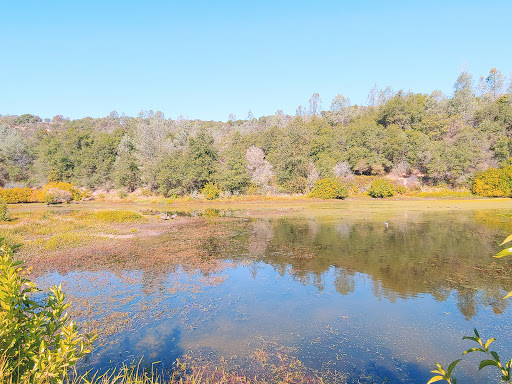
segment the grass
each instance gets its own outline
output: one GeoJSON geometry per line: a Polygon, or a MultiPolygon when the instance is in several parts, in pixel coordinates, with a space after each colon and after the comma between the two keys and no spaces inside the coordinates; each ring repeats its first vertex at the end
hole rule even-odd
{"type": "Polygon", "coordinates": [[[10,245],[23,244],[23,254],[43,256],[48,252],[76,249],[92,243],[104,242],[117,236],[134,236],[140,233],[139,225],[150,222],[152,218],[146,218],[138,212],[124,209],[62,209],[50,207],[31,205],[29,209],[10,209],[11,220],[0,223],[0,236],[10,245]]]}
{"type": "Polygon", "coordinates": [[[103,222],[120,223],[132,222],[136,222],[144,220],[144,218],[141,214],[134,212],[123,210],[108,210],[104,211],[98,211],[93,213],[93,219],[103,222]]]}
{"type": "MultiPolygon", "coordinates": [[[[76,372],[69,374],[62,384],[215,384],[279,384],[283,383],[310,384],[320,384],[332,382],[335,375],[337,383],[346,382],[347,376],[340,372],[334,373],[330,372],[322,374],[315,370],[307,368],[301,361],[285,352],[283,347],[276,346],[269,350],[257,349],[253,354],[249,362],[252,368],[252,374],[243,373],[238,369],[229,367],[225,361],[218,366],[214,366],[207,362],[194,361],[186,356],[181,360],[176,360],[172,371],[166,374],[156,369],[157,364],[152,364],[150,369],[141,369],[140,362],[135,366],[129,366],[125,365],[118,369],[111,369],[104,373],[90,371],[79,376],[76,372]]],[[[38,381],[30,380],[14,380],[4,373],[5,362],[0,359],[0,382],[7,384],[50,384],[54,382],[43,379],[38,381]]]]}

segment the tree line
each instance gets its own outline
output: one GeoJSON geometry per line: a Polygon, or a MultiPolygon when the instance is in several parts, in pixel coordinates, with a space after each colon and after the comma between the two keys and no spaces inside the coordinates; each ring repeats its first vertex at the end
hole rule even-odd
{"type": "Polygon", "coordinates": [[[427,94],[373,88],[369,93],[366,105],[352,105],[349,99],[339,93],[324,110],[319,95],[314,93],[307,106],[299,106],[294,116],[285,114],[280,110],[273,115],[255,118],[250,111],[246,119],[238,119],[233,115],[225,122],[166,118],[162,112],[144,111],[133,117],[111,113],[108,117],[71,120],[59,115],[45,120],[32,114],[0,116],[0,187],[36,186],[51,182],[69,182],[91,189],[125,188],[130,191],[140,188],[147,188],[168,196],[185,194],[200,190],[208,183],[213,183],[224,191],[233,193],[306,192],[319,178],[391,174],[404,177],[415,176],[427,184],[467,185],[478,171],[512,165],[512,90],[502,73],[494,68],[476,83],[469,72],[463,71],[456,80],[452,96],[448,97],[438,90],[427,94]]]}

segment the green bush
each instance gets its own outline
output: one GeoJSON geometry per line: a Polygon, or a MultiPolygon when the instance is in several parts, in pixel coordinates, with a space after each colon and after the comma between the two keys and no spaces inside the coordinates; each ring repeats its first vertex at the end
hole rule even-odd
{"type": "Polygon", "coordinates": [[[380,178],[381,179],[376,179],[372,182],[368,191],[368,195],[374,198],[381,198],[390,197],[394,196],[395,192],[395,188],[393,184],[389,180],[380,178]]]}
{"type": "Polygon", "coordinates": [[[0,221],[6,221],[7,219],[7,204],[5,200],[1,198],[0,199],[0,221]]]}
{"type": "Polygon", "coordinates": [[[205,185],[201,191],[201,192],[205,197],[208,200],[213,200],[219,197],[220,193],[220,191],[215,184],[214,184],[210,182],[205,185]]]}
{"type": "Polygon", "coordinates": [[[13,262],[13,248],[8,246],[0,238],[0,326],[1,376],[6,382],[55,383],[62,383],[66,377],[69,369],[82,357],[90,352],[89,348],[96,336],[87,335],[83,336],[78,333],[78,328],[68,317],[66,310],[70,304],[65,304],[65,296],[60,287],[54,286],[46,297],[36,302],[31,298],[32,294],[39,292],[35,284],[24,277],[26,274],[20,262],[13,262]]]}
{"type": "Polygon", "coordinates": [[[290,193],[304,193],[307,187],[307,179],[304,177],[298,177],[287,181],[283,184],[283,188],[285,192],[290,193]]]}
{"type": "Polygon", "coordinates": [[[341,181],[335,178],[324,178],[316,181],[315,186],[311,193],[312,197],[323,199],[342,199],[348,196],[348,193],[346,189],[342,184],[341,181]]]}

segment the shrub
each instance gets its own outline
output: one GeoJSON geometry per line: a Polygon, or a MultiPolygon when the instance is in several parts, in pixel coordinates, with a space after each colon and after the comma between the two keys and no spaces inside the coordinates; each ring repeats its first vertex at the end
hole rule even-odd
{"type": "Polygon", "coordinates": [[[402,195],[406,193],[407,191],[406,187],[402,184],[400,183],[395,183],[393,184],[395,192],[400,195],[402,195]]]}
{"type": "Polygon", "coordinates": [[[68,203],[73,200],[73,197],[71,192],[66,190],[56,188],[52,188],[52,189],[47,190],[44,195],[44,202],[48,204],[55,204],[68,203]]]}
{"type": "Polygon", "coordinates": [[[306,191],[307,185],[307,179],[304,177],[299,177],[286,181],[283,185],[284,191],[288,193],[303,193],[306,191]]]}
{"type": "Polygon", "coordinates": [[[344,177],[340,179],[348,192],[349,196],[354,196],[361,195],[365,194],[368,189],[369,189],[371,184],[376,178],[375,176],[357,175],[359,176],[344,177]]]}
{"type": "Polygon", "coordinates": [[[122,189],[120,189],[117,194],[120,200],[121,199],[126,199],[128,196],[128,192],[126,190],[122,189]]]}
{"type": "Polygon", "coordinates": [[[501,169],[489,169],[476,175],[473,181],[471,191],[475,194],[486,197],[508,197],[512,196],[512,165],[501,169]]]}
{"type": "Polygon", "coordinates": [[[7,204],[5,200],[1,198],[0,199],[0,221],[6,221],[7,219],[7,204]]]}
{"type": "Polygon", "coordinates": [[[66,310],[70,304],[65,304],[65,296],[60,286],[51,288],[49,294],[37,302],[31,299],[32,294],[39,292],[35,284],[24,277],[25,273],[20,262],[13,262],[13,248],[8,246],[0,238],[0,349],[2,353],[2,376],[8,382],[32,382],[61,383],[66,377],[69,368],[76,364],[79,359],[90,352],[89,348],[96,336],[87,335],[81,336],[77,327],[68,317],[66,310]]]}
{"type": "Polygon", "coordinates": [[[393,185],[389,180],[380,178],[374,180],[371,184],[368,190],[368,195],[374,198],[379,198],[392,197],[395,193],[395,189],[393,185]]]}
{"type": "Polygon", "coordinates": [[[49,191],[57,189],[58,190],[68,191],[71,195],[72,200],[78,201],[83,199],[87,195],[86,193],[82,193],[70,183],[60,182],[52,182],[43,186],[42,191],[44,197],[44,201],[46,201],[46,195],[49,191]]]}
{"type": "Polygon", "coordinates": [[[201,192],[205,197],[208,200],[213,200],[219,197],[220,193],[220,191],[215,184],[214,184],[210,182],[205,185],[201,191],[201,192]]]}
{"type": "Polygon", "coordinates": [[[32,195],[33,192],[31,188],[10,188],[8,189],[0,189],[0,198],[4,199],[7,203],[12,204],[33,202],[32,195]]]}
{"type": "Polygon", "coordinates": [[[333,178],[326,178],[315,181],[315,186],[311,193],[312,197],[324,199],[342,199],[348,196],[348,192],[339,179],[333,178]]]}

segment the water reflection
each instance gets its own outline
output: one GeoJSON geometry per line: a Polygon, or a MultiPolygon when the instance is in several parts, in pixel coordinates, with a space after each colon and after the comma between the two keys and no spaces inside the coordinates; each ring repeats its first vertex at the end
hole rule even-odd
{"type": "Polygon", "coordinates": [[[503,312],[507,302],[501,299],[510,286],[511,264],[508,260],[494,260],[490,256],[496,252],[498,243],[505,233],[505,229],[487,228],[475,218],[474,214],[461,213],[440,215],[423,215],[421,219],[397,218],[387,227],[381,222],[359,221],[343,221],[322,223],[320,219],[281,219],[276,221],[254,222],[249,244],[249,255],[274,267],[280,275],[288,273],[301,283],[315,285],[320,291],[324,286],[324,275],[331,267],[335,268],[337,276],[335,283],[337,291],[342,294],[351,294],[354,286],[354,272],[363,273],[372,277],[374,284],[374,295],[379,298],[385,298],[393,302],[398,298],[414,297],[426,293],[432,294],[437,300],[446,300],[451,292],[455,289],[459,309],[468,321],[476,314],[478,303],[492,306],[496,313],[503,312]],[[256,237],[253,233],[263,233],[267,235],[256,237]]]}
{"type": "MultiPolygon", "coordinates": [[[[386,216],[385,220],[353,215],[242,219],[216,217],[216,212],[200,215],[205,219],[160,237],[134,240],[110,249],[84,251],[72,259],[54,258],[34,266],[40,283],[63,283],[73,300],[76,313],[105,334],[100,345],[90,359],[90,366],[103,368],[145,356],[147,362],[162,360],[167,366],[184,353],[204,356],[213,361],[226,356],[241,365],[262,345],[283,345],[293,349],[305,364],[321,371],[349,372],[352,382],[368,377],[395,382],[426,382],[433,361],[450,361],[467,346],[460,339],[476,325],[490,337],[507,328],[511,314],[503,297],[511,288],[512,264],[510,260],[493,260],[490,256],[497,251],[500,240],[511,231],[510,220],[492,212],[463,211],[440,214],[409,212],[386,216]]],[[[477,372],[460,375],[468,383],[481,381],[477,372]]],[[[512,338],[509,333],[499,341],[510,347],[512,338]]]]}

